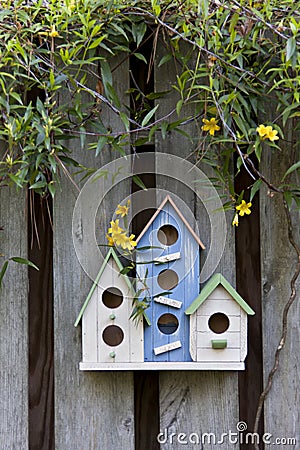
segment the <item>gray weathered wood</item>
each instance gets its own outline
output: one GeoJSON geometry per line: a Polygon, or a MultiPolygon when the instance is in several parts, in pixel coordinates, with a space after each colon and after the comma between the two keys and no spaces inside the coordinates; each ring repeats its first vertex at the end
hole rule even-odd
{"type": "MultiPolygon", "coordinates": [[[[27,319],[28,317],[27,296],[28,287],[27,266],[11,262],[5,275],[0,295],[0,353],[1,357],[0,374],[1,395],[0,400],[0,448],[4,450],[26,450],[28,446],[28,345],[27,319]]],[[[27,205],[25,192],[17,192],[15,188],[1,187],[0,192],[0,224],[4,229],[0,234],[0,251],[6,257],[21,256],[27,259],[27,214],[26,209],[27,205]]],[[[4,259],[1,257],[1,266],[4,259]]]]}
{"type": "MultiPolygon", "coordinates": [[[[79,371],[79,363],[82,359],[81,350],[81,327],[74,328],[73,324],[93,282],[79,265],[72,242],[72,217],[74,205],[78,194],[68,179],[62,179],[62,189],[55,198],[54,211],[54,274],[55,330],[54,334],[55,344],[55,440],[57,450],[95,449],[108,450],[125,448],[129,450],[134,449],[134,408],[133,377],[132,373],[84,373],[79,371]]],[[[97,224],[96,229],[98,242],[104,243],[107,226],[115,208],[130,191],[130,182],[125,182],[108,196],[96,218],[97,224]]],[[[76,158],[88,166],[99,168],[119,155],[106,148],[96,160],[93,153],[79,150],[78,142],[70,143],[76,158]]],[[[128,89],[128,65],[124,62],[114,75],[118,77],[117,90],[120,94],[128,89]]],[[[120,123],[103,107],[102,117],[115,129],[120,127],[120,123]]],[[[95,271],[99,270],[100,263],[97,259],[97,248],[90,256],[93,260],[95,271]]],[[[78,231],[84,245],[89,243],[89,236],[85,236],[85,228],[78,231]]],[[[95,88],[96,80],[90,79],[91,86],[95,88]]],[[[87,212],[92,209],[93,205],[89,205],[87,212]]],[[[104,194],[99,191],[99,199],[104,194]]]]}
{"type": "MultiPolygon", "coordinates": [[[[182,448],[182,444],[178,442],[178,433],[187,433],[187,441],[192,432],[197,434],[201,440],[201,433],[215,433],[217,441],[221,434],[229,431],[236,432],[236,426],[239,415],[238,388],[238,377],[237,372],[224,373],[223,372],[164,372],[160,374],[160,411],[161,419],[160,428],[163,433],[167,429],[168,440],[162,447],[163,449],[178,450],[182,448]],[[176,435],[171,437],[172,432],[176,435]]],[[[207,256],[210,240],[210,222],[204,206],[195,196],[194,179],[190,179],[190,189],[174,179],[165,180],[158,177],[157,182],[157,187],[166,189],[177,194],[182,199],[195,215],[199,226],[200,238],[206,246],[206,250],[201,253],[203,261],[207,256]]],[[[176,132],[171,132],[166,140],[162,140],[161,136],[157,135],[156,150],[186,158],[195,164],[195,151],[197,143],[196,139],[201,125],[199,120],[183,128],[195,139],[192,143],[176,132]]],[[[224,252],[218,268],[213,268],[223,274],[231,284],[235,284],[235,271],[234,232],[230,224],[230,217],[227,219],[227,238],[224,252]]],[[[176,68],[171,60],[156,71],[156,91],[168,91],[175,82],[176,68]]],[[[159,101],[160,105],[158,111],[160,116],[169,112],[176,104],[176,94],[159,101]]],[[[209,443],[207,437],[203,444],[203,449],[217,448],[213,442],[209,443]]],[[[225,440],[221,448],[228,449],[237,448],[234,444],[225,440]]],[[[157,62],[161,59],[164,49],[159,45],[157,57],[157,62]]],[[[187,116],[193,111],[186,111],[187,116]]],[[[204,167],[200,166],[201,170],[206,171],[204,167]]]]}
{"type": "MultiPolygon", "coordinates": [[[[277,194],[270,194],[265,187],[261,194],[261,236],[263,331],[264,371],[265,382],[274,362],[274,355],[280,339],[283,308],[287,302],[290,295],[290,282],[296,266],[296,254],[288,241],[287,223],[281,196],[277,194]]],[[[298,294],[288,316],[288,333],[285,347],[281,352],[279,368],[274,378],[274,383],[265,403],[265,431],[279,438],[297,438],[298,446],[300,441],[300,418],[299,395],[300,365],[299,348],[300,336],[299,319],[300,311],[299,292],[300,284],[298,279],[298,294]]],[[[298,158],[295,154],[296,147],[289,144],[296,141],[296,134],[295,127],[291,124],[285,131],[286,145],[282,140],[277,141],[283,150],[282,152],[271,152],[267,147],[263,153],[262,171],[273,184],[278,185],[285,170],[298,158]]],[[[300,245],[299,222],[299,211],[294,210],[293,215],[294,233],[298,246],[300,245]]],[[[294,177],[294,183],[300,181],[294,177]]],[[[272,123],[272,116],[268,118],[272,123]]]]}

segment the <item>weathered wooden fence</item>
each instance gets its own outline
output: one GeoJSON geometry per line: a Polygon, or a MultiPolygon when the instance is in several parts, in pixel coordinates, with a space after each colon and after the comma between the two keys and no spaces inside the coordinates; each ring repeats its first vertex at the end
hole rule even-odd
{"type": "MultiPolygon", "coordinates": [[[[29,203],[26,193],[3,187],[0,192],[1,251],[7,255],[29,257],[40,266],[39,273],[14,263],[10,264],[1,292],[0,311],[1,396],[0,423],[0,450],[46,449],[69,450],[138,450],[194,448],[211,449],[252,448],[224,438],[224,443],[215,444],[207,439],[201,446],[187,440],[192,436],[214,433],[219,441],[223,433],[236,433],[238,421],[245,421],[252,432],[258,398],[274,361],[274,353],[279,343],[282,311],[290,293],[290,282],[297,258],[288,241],[286,220],[280,198],[263,190],[253,209],[253,214],[243,221],[235,233],[228,217],[226,246],[218,268],[237,288],[257,314],[249,320],[249,352],[245,372],[183,372],[177,371],[100,373],[80,372],[78,366],[81,356],[81,330],[72,326],[92,283],[80,265],[72,242],[72,215],[78,192],[70,180],[62,175],[62,184],[52,205],[41,204],[38,198],[29,203]],[[47,212],[52,209],[52,224],[47,212]],[[162,433],[159,444],[157,434],[162,433]],[[36,222],[31,220],[35,212],[36,222]]],[[[272,434],[271,442],[278,438],[295,438],[298,443],[283,448],[297,448],[300,442],[299,427],[299,301],[295,301],[289,316],[288,336],[273,387],[266,401],[260,431],[272,434]]],[[[209,224],[202,205],[195,199],[192,179],[190,188],[181,184],[179,180],[155,175],[157,161],[154,156],[144,178],[148,186],[176,193],[195,212],[202,238],[208,247],[210,238],[209,224]]],[[[195,162],[194,147],[184,136],[171,132],[164,141],[158,134],[153,142],[141,148],[142,152],[163,152],[195,162]]],[[[135,189],[129,178],[114,189],[104,200],[96,217],[99,236],[103,242],[105,229],[116,206],[135,189]]],[[[118,156],[108,148],[98,157],[80,149],[75,138],[69,145],[79,161],[86,166],[100,168],[118,156]]],[[[261,170],[275,182],[278,168],[288,164],[293,156],[288,145],[286,151],[278,154],[276,159],[270,155],[263,157],[261,170]]],[[[176,73],[170,62],[155,71],[153,82],[157,91],[167,91],[176,73]]],[[[125,93],[130,86],[128,59],[113,72],[118,94],[127,101],[125,93]]],[[[160,103],[160,113],[168,112],[177,99],[167,95],[160,103]]],[[[115,130],[118,126],[115,115],[103,106],[103,117],[115,130]]],[[[237,181],[237,189],[245,188],[252,182],[242,173],[237,181]]],[[[197,123],[187,125],[187,132],[197,137],[197,123]]],[[[136,227],[141,227],[146,215],[136,220],[136,227]]],[[[86,237],[78,224],[78,231],[84,244],[86,237]]],[[[299,217],[295,211],[293,218],[297,230],[299,217]]],[[[289,142],[296,139],[291,129],[289,142]]],[[[90,80],[92,88],[97,83],[90,80]]]]}

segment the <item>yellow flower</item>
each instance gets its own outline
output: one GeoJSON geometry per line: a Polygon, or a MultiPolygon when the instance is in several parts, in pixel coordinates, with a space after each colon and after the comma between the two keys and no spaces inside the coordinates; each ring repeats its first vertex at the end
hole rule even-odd
{"type": "Polygon", "coordinates": [[[50,37],[54,38],[59,36],[59,34],[55,27],[55,25],[52,25],[50,30],[49,35],[50,37]]]}
{"type": "Polygon", "coordinates": [[[232,226],[237,226],[239,225],[239,221],[238,214],[236,213],[232,222],[232,226]]]}
{"type": "Polygon", "coordinates": [[[237,206],[236,205],[236,210],[239,211],[239,215],[242,216],[245,214],[249,215],[251,212],[250,207],[252,206],[252,202],[246,203],[245,200],[242,200],[241,204],[237,206]]]}
{"type": "Polygon", "coordinates": [[[111,236],[108,234],[106,234],[106,236],[108,243],[109,246],[113,246],[114,245],[114,241],[112,237],[113,236],[111,236]]]}
{"type": "Polygon", "coordinates": [[[257,133],[258,131],[259,136],[263,138],[263,136],[264,138],[267,132],[266,128],[268,128],[265,125],[261,124],[260,123],[259,127],[256,128],[257,133]]]}
{"type": "Polygon", "coordinates": [[[136,245],[137,247],[137,243],[138,242],[134,241],[135,235],[133,234],[131,234],[128,239],[128,246],[129,244],[131,248],[126,247],[129,249],[127,250],[132,250],[136,245]]]}
{"type": "Polygon", "coordinates": [[[274,141],[279,139],[278,135],[277,137],[278,131],[274,129],[270,126],[267,126],[266,129],[267,129],[266,138],[270,139],[269,140],[273,142],[274,141]]]}
{"type": "Polygon", "coordinates": [[[210,135],[214,135],[215,131],[219,131],[220,130],[220,126],[217,125],[217,121],[216,118],[211,118],[210,120],[206,119],[202,119],[202,122],[205,124],[202,126],[202,130],[205,131],[209,131],[210,135]]]}
{"type": "Polygon", "coordinates": [[[123,217],[127,215],[128,214],[129,206],[123,205],[118,205],[117,210],[116,208],[116,213],[117,215],[121,215],[121,217],[123,217]]]}
{"type": "Polygon", "coordinates": [[[278,135],[277,137],[278,131],[272,128],[274,127],[271,126],[266,126],[262,124],[260,124],[259,127],[256,128],[256,130],[259,134],[260,137],[264,140],[264,139],[268,139],[273,142],[274,141],[279,139],[278,135]]]}
{"type": "Polygon", "coordinates": [[[132,250],[138,244],[133,240],[135,236],[133,234],[129,237],[124,233],[120,233],[122,234],[114,235],[113,236],[114,243],[118,246],[121,246],[125,251],[125,249],[132,250]]]}
{"type": "Polygon", "coordinates": [[[123,233],[125,230],[119,226],[119,219],[115,220],[117,221],[112,221],[110,222],[111,226],[108,230],[108,233],[113,235],[113,239],[115,234],[116,235],[123,233]]]}

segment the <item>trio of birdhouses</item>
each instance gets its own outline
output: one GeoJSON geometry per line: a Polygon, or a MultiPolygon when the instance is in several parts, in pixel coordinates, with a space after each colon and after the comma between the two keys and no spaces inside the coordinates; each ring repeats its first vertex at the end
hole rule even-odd
{"type": "Polygon", "coordinates": [[[148,296],[151,300],[146,311],[147,319],[132,320],[134,290],[127,275],[121,273],[123,268],[115,249],[110,249],[76,320],[75,326],[82,322],[82,359],[80,370],[243,370],[247,349],[247,315],[255,314],[251,308],[221,274],[216,274],[200,289],[200,251],[205,249],[203,244],[175,204],[171,197],[167,196],[137,239],[138,245],[143,250],[137,251],[136,263],[137,281],[137,291],[141,280],[146,279],[148,296]]]}

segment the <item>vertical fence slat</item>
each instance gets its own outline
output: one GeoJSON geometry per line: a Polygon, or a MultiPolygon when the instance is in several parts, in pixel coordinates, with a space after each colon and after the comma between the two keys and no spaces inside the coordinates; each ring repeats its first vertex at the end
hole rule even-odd
{"type": "Polygon", "coordinates": [[[28,255],[30,260],[39,267],[39,271],[29,268],[28,322],[29,338],[29,448],[33,450],[54,450],[54,400],[53,389],[54,385],[53,360],[53,267],[52,263],[53,245],[53,232],[51,220],[52,201],[48,199],[41,199],[39,195],[31,192],[29,204],[30,216],[28,229],[29,239],[28,255]]]}
{"type": "MultiPolygon", "coordinates": [[[[215,433],[216,439],[220,439],[222,433],[231,430],[235,433],[239,415],[238,394],[238,374],[234,372],[208,372],[204,371],[182,372],[160,372],[160,409],[161,421],[160,426],[161,432],[166,434],[161,436],[162,448],[171,450],[181,449],[182,445],[178,440],[179,433],[185,433],[188,443],[191,436],[194,441],[199,437],[200,441],[203,433],[215,433]],[[192,433],[196,433],[197,436],[192,437],[192,433]]],[[[210,223],[201,203],[195,199],[194,188],[194,180],[190,180],[190,189],[182,186],[180,182],[171,181],[167,182],[158,178],[156,186],[175,191],[179,197],[183,199],[196,216],[201,234],[200,238],[208,246],[210,235],[210,223]]],[[[157,136],[156,151],[173,154],[189,160],[195,162],[194,152],[197,145],[196,137],[199,133],[199,125],[197,121],[183,128],[195,139],[193,143],[178,133],[170,132],[166,141],[157,136]]],[[[216,271],[220,271],[233,285],[235,281],[235,254],[234,235],[232,227],[228,225],[227,241],[222,259],[216,271]]],[[[157,92],[171,90],[171,85],[176,83],[176,65],[171,61],[158,68],[156,75],[156,88],[157,92]]],[[[164,100],[159,100],[160,106],[159,110],[160,117],[168,113],[176,104],[177,98],[168,95],[164,100]]],[[[205,449],[216,448],[213,441],[206,437],[201,448],[205,449]]],[[[158,46],[157,62],[161,59],[165,51],[162,46],[158,46]]],[[[237,448],[234,444],[225,441],[221,448],[228,449],[237,448]]],[[[201,254],[203,259],[207,256],[207,250],[201,254]]],[[[206,171],[201,165],[201,170],[206,171]]]]}
{"type": "MultiPolygon", "coordinates": [[[[0,448],[4,450],[27,450],[28,446],[28,352],[28,332],[27,328],[28,308],[27,298],[28,286],[27,266],[11,262],[5,275],[0,295],[0,353],[1,357],[0,374],[1,395],[0,400],[0,448]]],[[[5,257],[20,256],[27,259],[27,227],[26,192],[16,192],[15,188],[1,187],[0,192],[0,225],[4,230],[0,232],[1,243],[0,251],[5,257]]]]}
{"type": "MultiPolygon", "coordinates": [[[[134,407],[133,376],[132,372],[120,373],[80,372],[78,366],[81,357],[81,328],[74,328],[73,324],[91,286],[92,282],[80,267],[72,242],[72,215],[77,193],[68,180],[64,179],[62,189],[56,197],[54,207],[54,279],[55,293],[54,297],[55,309],[54,317],[55,323],[55,428],[56,432],[55,441],[57,450],[77,450],[87,449],[96,450],[125,449],[132,450],[134,446],[134,407]]],[[[100,214],[102,221],[95,227],[101,231],[101,239],[105,238],[104,227],[107,227],[111,218],[110,214],[125,196],[130,193],[130,179],[126,186],[112,193],[108,202],[101,206],[100,214]]],[[[101,167],[119,155],[105,149],[97,159],[94,158],[94,153],[79,149],[78,141],[72,145],[75,156],[88,167],[101,167]]],[[[122,63],[114,75],[117,79],[117,90],[122,97],[129,86],[129,73],[127,63],[122,63]]],[[[103,108],[102,119],[109,122],[113,128],[120,127],[111,114],[103,108]]],[[[97,80],[90,80],[91,86],[95,88],[97,80]]],[[[95,268],[99,267],[99,261],[95,260],[95,268]]],[[[99,192],[99,198],[103,193],[99,192]]]]}
{"type": "MultiPolygon", "coordinates": [[[[283,309],[290,296],[290,281],[295,270],[297,261],[296,254],[288,240],[287,222],[283,206],[282,199],[279,195],[268,192],[266,188],[261,193],[261,210],[262,278],[263,333],[264,374],[266,384],[268,374],[274,364],[274,355],[280,340],[283,309]]],[[[298,279],[298,292],[297,297],[289,312],[288,319],[288,330],[286,344],[280,355],[279,369],[275,375],[273,386],[265,402],[265,432],[272,433],[273,438],[295,437],[299,446],[300,439],[299,428],[300,419],[299,396],[300,362],[299,357],[300,330],[299,325],[300,308],[299,295],[300,284],[298,279]]],[[[294,162],[297,135],[295,126],[285,127],[285,135],[286,143],[279,141],[283,151],[274,153],[267,149],[263,153],[262,172],[273,184],[278,185],[285,170],[294,162]]],[[[296,242],[300,246],[299,219],[299,211],[294,210],[292,215],[296,242]]],[[[298,180],[294,179],[299,185],[299,176],[298,180]]]]}

